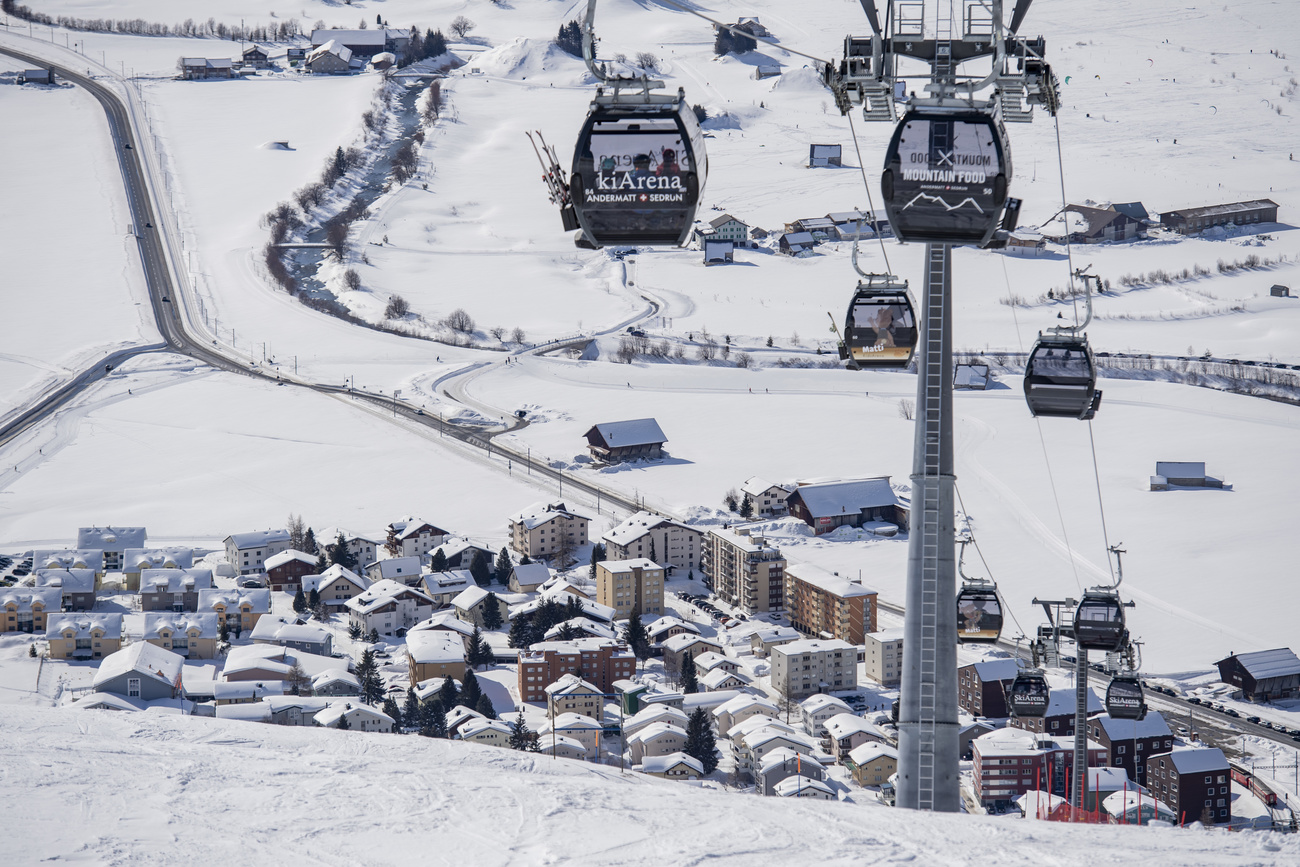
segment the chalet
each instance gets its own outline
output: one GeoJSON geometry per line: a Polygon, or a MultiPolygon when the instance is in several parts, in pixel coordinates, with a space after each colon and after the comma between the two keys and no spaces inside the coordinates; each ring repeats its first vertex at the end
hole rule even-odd
{"type": "Polygon", "coordinates": [[[781,646],[801,639],[805,636],[794,628],[785,626],[775,626],[756,630],[750,634],[750,647],[754,655],[761,658],[768,656],[774,647],[781,646]]]}
{"type": "Polygon", "coordinates": [[[315,572],[318,557],[292,549],[287,549],[266,559],[264,569],[267,575],[269,588],[275,591],[295,593],[302,589],[302,578],[315,572]]]}
{"type": "Polygon", "coordinates": [[[614,627],[610,625],[596,622],[586,617],[579,616],[568,619],[548,629],[543,637],[544,641],[556,641],[589,638],[616,640],[618,636],[614,627]]]}
{"type": "Polygon", "coordinates": [[[1224,488],[1224,482],[1220,479],[1213,478],[1206,475],[1204,462],[1176,462],[1158,461],[1156,465],[1156,474],[1151,477],[1151,490],[1168,490],[1169,486],[1184,487],[1201,487],[1224,488]]]}
{"type": "MultiPolygon", "coordinates": [[[[565,674],[545,687],[543,691],[546,697],[548,716],[553,719],[563,713],[575,713],[590,717],[598,721],[603,719],[604,694],[600,687],[584,679],[579,674],[565,674]]],[[[634,754],[634,762],[640,758],[634,754]]]]}
{"type": "Polygon", "coordinates": [[[315,589],[321,603],[332,609],[340,608],[346,605],[347,600],[359,595],[370,587],[371,583],[367,578],[361,576],[339,564],[334,564],[319,575],[303,575],[302,579],[302,591],[308,594],[315,589]]]}
{"type": "Polygon", "coordinates": [[[451,537],[451,533],[417,517],[406,517],[388,524],[385,546],[392,557],[407,557],[424,555],[447,542],[451,537]]]}
{"type": "Polygon", "coordinates": [[[326,670],[312,678],[312,693],[316,696],[357,696],[360,691],[360,684],[356,675],[342,668],[326,670]]]}
{"type": "Polygon", "coordinates": [[[778,76],[782,74],[782,66],[774,64],[759,64],[754,67],[753,78],[760,81],[769,78],[778,76]]]}
{"type": "Polygon", "coordinates": [[[629,737],[655,724],[665,724],[674,726],[684,731],[688,726],[689,716],[681,709],[673,706],[652,704],[623,721],[623,734],[629,737]]]}
{"type": "Polygon", "coordinates": [[[221,676],[226,682],[287,680],[294,665],[298,666],[307,677],[313,678],[323,672],[338,668],[344,664],[340,659],[304,651],[292,647],[266,643],[235,645],[228,652],[221,676]]]}
{"type": "Polygon", "coordinates": [[[187,570],[175,569],[151,569],[142,571],[140,581],[140,595],[141,609],[146,612],[154,611],[195,612],[199,610],[200,592],[213,589],[212,572],[205,568],[192,568],[187,570]]]}
{"type": "Polygon", "coordinates": [[[435,603],[427,594],[398,582],[383,580],[374,583],[362,593],[347,600],[344,604],[350,622],[357,625],[365,633],[376,632],[380,635],[395,635],[398,629],[409,629],[432,614],[435,603]]]}
{"type": "Polygon", "coordinates": [[[232,58],[205,58],[183,57],[177,62],[182,80],[229,79],[234,76],[234,64],[232,58]]]}
{"type": "Polygon", "coordinates": [[[826,216],[833,226],[833,238],[843,241],[859,240],[876,237],[877,231],[881,236],[890,234],[887,216],[883,210],[869,211],[855,209],[844,212],[830,212],[826,216]]]}
{"type": "Polygon", "coordinates": [[[139,580],[141,572],[146,569],[168,568],[173,569],[190,569],[193,565],[193,552],[191,548],[174,547],[157,549],[129,548],[124,551],[120,568],[125,580],[125,589],[132,592],[139,592],[139,580]]]}
{"type": "Polygon", "coordinates": [[[810,255],[816,243],[812,234],[802,231],[782,233],[778,240],[778,247],[781,253],[793,256],[805,256],[810,255]]]}
{"type": "Polygon", "coordinates": [[[1169,211],[1161,214],[1161,225],[1180,234],[1195,234],[1213,227],[1229,225],[1242,225],[1278,222],[1278,204],[1269,199],[1247,201],[1169,211]]]}
{"type": "Polygon", "coordinates": [[[567,549],[569,552],[588,543],[588,529],[591,519],[567,508],[563,502],[534,504],[509,518],[510,546],[517,553],[534,559],[554,557],[567,549]]]}
{"type": "Polygon", "coordinates": [[[464,677],[466,671],[464,642],[460,634],[451,631],[430,629],[408,632],[406,647],[410,683],[418,683],[434,678],[453,678],[458,680],[464,677]]]}
{"type": "Polygon", "coordinates": [[[181,674],[185,658],[175,653],[142,641],[104,657],[93,680],[94,692],[106,692],[147,701],[173,698],[183,694],[181,674]]]}
{"type": "Polygon", "coordinates": [[[316,29],[312,31],[311,40],[313,48],[319,48],[331,43],[348,50],[350,54],[367,59],[384,52],[389,52],[399,56],[404,56],[410,40],[409,31],[381,27],[373,29],[316,29]]]}
{"type": "Polygon", "coordinates": [[[1114,768],[1120,768],[1134,781],[1140,785],[1146,785],[1146,758],[1157,753],[1168,752],[1173,748],[1173,734],[1160,712],[1150,711],[1143,720],[1115,720],[1105,713],[1088,720],[1088,733],[1090,738],[1102,744],[1108,751],[1107,764],[1114,768]]]}
{"type": "Polygon", "coordinates": [[[1144,222],[1112,207],[1101,208],[1075,204],[1070,204],[1064,209],[1067,214],[1075,214],[1082,223],[1077,223],[1069,229],[1069,241],[1083,244],[1130,240],[1146,236],[1146,226],[1144,222]]]}
{"type": "Polygon", "coordinates": [[[309,623],[298,623],[295,618],[273,615],[261,618],[252,631],[250,637],[253,642],[259,644],[267,644],[299,650],[320,656],[330,656],[332,652],[332,633],[323,627],[309,623]]]}
{"type": "Polygon", "coordinates": [[[450,607],[453,599],[462,591],[477,584],[472,575],[466,568],[442,572],[430,573],[422,576],[419,588],[433,603],[435,608],[440,609],[450,607]]]}
{"type": "Polygon", "coordinates": [[[268,50],[258,45],[254,44],[244,48],[242,55],[242,64],[246,67],[250,67],[259,69],[266,68],[269,64],[269,54],[268,50]]]}
{"type": "Polygon", "coordinates": [[[825,736],[823,740],[823,745],[828,753],[837,757],[840,763],[844,764],[852,750],[868,742],[884,744],[888,740],[879,726],[850,712],[834,715],[824,723],[825,736]]]}
{"type": "Polygon", "coordinates": [[[736,28],[744,31],[753,36],[765,38],[771,38],[771,32],[761,23],[758,17],[750,16],[742,16],[737,19],[736,28]]]}
{"type": "Polygon", "coordinates": [[[841,526],[860,527],[867,523],[887,523],[899,528],[908,527],[908,510],[893,491],[888,475],[871,478],[814,484],[800,484],[790,495],[788,503],[791,514],[813,527],[816,535],[828,533],[841,526]]]}
{"type": "Polygon", "coordinates": [[[499,720],[491,720],[484,718],[466,720],[460,727],[456,737],[464,741],[504,748],[508,745],[512,731],[511,726],[499,720]]]}
{"type": "Polygon", "coordinates": [[[596,424],[583,435],[588,440],[588,448],[594,459],[607,462],[641,458],[659,458],[663,456],[663,448],[666,438],[656,421],[652,418],[596,424]]]}
{"type": "Polygon", "coordinates": [[[741,493],[745,501],[750,502],[754,518],[759,519],[785,516],[788,512],[787,499],[792,491],[787,487],[769,482],[761,477],[753,476],[746,480],[741,487],[741,493]]]}
{"type": "Polygon", "coordinates": [[[842,167],[842,144],[810,144],[808,167],[842,167]]]}
{"type": "Polygon", "coordinates": [[[728,691],[732,692],[746,688],[752,684],[752,680],[746,675],[737,671],[730,671],[722,669],[714,669],[707,674],[701,675],[697,681],[702,692],[711,693],[728,691]]]}
{"type": "Polygon", "coordinates": [[[780,712],[775,702],[765,696],[742,694],[734,697],[713,709],[711,713],[715,721],[717,730],[725,733],[737,724],[754,716],[760,716],[776,719],[780,712]]]}
{"type": "Polygon", "coordinates": [[[1010,715],[1006,697],[1007,691],[1020,669],[1020,660],[1009,658],[992,658],[961,666],[958,670],[958,705],[960,709],[976,717],[995,718],[1004,718],[1010,715]]]}
{"type": "Polygon", "coordinates": [[[508,586],[511,591],[518,593],[537,592],[543,584],[551,578],[550,569],[543,563],[516,564],[512,569],[508,581],[508,586]]]}
{"type": "Polygon", "coordinates": [[[1217,662],[1221,680],[1240,689],[1244,698],[1249,701],[1273,701],[1300,697],[1300,660],[1288,647],[1269,650],[1230,656],[1217,662]]]}
{"type": "Polygon", "coordinates": [[[227,562],[232,565],[240,575],[255,573],[264,571],[264,563],[266,559],[291,547],[288,530],[280,529],[233,534],[224,540],[224,544],[227,562]]]}
{"type": "Polygon", "coordinates": [[[53,614],[48,619],[48,627],[45,633],[48,644],[48,655],[50,659],[99,659],[117,652],[121,647],[123,615],[106,613],[53,614]]]}
{"type": "Polygon", "coordinates": [[[681,751],[686,745],[686,732],[676,726],[663,722],[656,722],[627,737],[628,746],[632,762],[641,764],[646,757],[665,756],[681,751]]]}
{"type": "Polygon", "coordinates": [[[345,74],[351,71],[353,52],[347,47],[330,40],[312,49],[305,58],[305,66],[312,74],[345,74]]]}
{"type": "Polygon", "coordinates": [[[328,527],[315,536],[322,549],[334,546],[341,535],[349,553],[356,558],[356,569],[363,570],[377,559],[378,544],[375,540],[340,527],[328,527]]]}
{"type": "Polygon", "coordinates": [[[841,714],[851,714],[852,710],[843,700],[826,694],[818,694],[809,697],[800,703],[800,711],[802,726],[808,734],[819,738],[823,736],[825,723],[830,719],[841,714]]]}
{"type": "Polygon", "coordinates": [[[348,728],[357,731],[389,733],[393,731],[394,721],[391,717],[379,710],[359,703],[355,705],[348,703],[334,703],[315,714],[314,719],[317,726],[329,728],[338,728],[340,719],[346,717],[348,728]]]}
{"type": "Polygon", "coordinates": [[[838,231],[835,222],[828,217],[813,217],[800,219],[787,225],[786,232],[800,232],[810,234],[815,242],[819,242],[837,239],[838,231]]]}
{"type": "Polygon", "coordinates": [[[440,551],[446,562],[446,569],[468,569],[476,555],[480,552],[491,562],[494,555],[489,549],[474,544],[466,540],[457,538],[452,538],[431,550],[427,555],[430,560],[440,551]]]}
{"type": "Polygon", "coordinates": [[[103,551],[103,563],[105,572],[122,570],[124,553],[129,549],[143,547],[147,537],[146,527],[111,527],[100,527],[78,528],[77,548],[82,550],[97,549],[103,551]]]}
{"type": "Polygon", "coordinates": [[[1188,748],[1175,750],[1146,757],[1146,774],[1147,786],[1156,797],[1171,807],[1179,819],[1180,824],[1198,821],[1208,824],[1230,823],[1232,802],[1230,767],[1224,754],[1219,748],[1188,748]]]}
{"type": "Polygon", "coordinates": [[[470,639],[475,628],[459,618],[451,611],[440,611],[409,629],[407,634],[428,630],[453,632],[461,637],[463,641],[470,639]]]}
{"type": "Polygon", "coordinates": [[[648,775],[671,780],[698,780],[704,777],[704,769],[701,761],[681,752],[675,752],[664,755],[645,756],[640,765],[633,768],[648,775]]]}
{"type": "Polygon", "coordinates": [[[722,650],[722,645],[713,639],[707,639],[697,635],[687,633],[668,638],[662,642],[664,651],[663,660],[665,672],[671,675],[679,674],[684,660],[706,653],[711,652],[720,654],[722,650]]]}
{"type": "Polygon", "coordinates": [[[674,636],[687,633],[699,635],[701,631],[699,627],[693,623],[684,621],[677,617],[669,615],[655,620],[646,627],[647,635],[652,643],[659,643],[674,636]]]}
{"type": "Polygon", "coordinates": [[[91,569],[65,569],[59,570],[37,569],[34,576],[35,586],[39,588],[58,588],[61,593],[61,611],[89,611],[94,607],[96,600],[95,588],[96,575],[91,569]]]}
{"type": "Polygon", "coordinates": [[[800,775],[806,784],[810,781],[822,782],[826,777],[826,769],[817,759],[788,748],[777,748],[768,753],[758,767],[754,776],[757,793],[766,796],[775,796],[778,784],[800,775]]]}
{"type": "Polygon", "coordinates": [[[1030,257],[1036,257],[1043,254],[1046,250],[1046,239],[1037,233],[1024,230],[1019,230],[1008,234],[1004,250],[1007,254],[1030,257]]]}
{"type": "Polygon", "coordinates": [[[508,606],[492,592],[476,584],[460,592],[452,601],[452,606],[460,620],[485,629],[491,608],[495,606],[498,622],[505,622],[508,606]]]}
{"type": "Polygon", "coordinates": [[[422,576],[422,559],[418,555],[393,557],[370,564],[366,570],[366,577],[373,582],[384,580],[391,581],[413,586],[419,582],[422,576]]]}
{"type": "Polygon", "coordinates": [[[897,770],[898,754],[896,748],[889,745],[873,741],[869,741],[852,749],[843,763],[849,770],[855,782],[861,786],[882,786],[897,770]]]}
{"type": "Polygon", "coordinates": [[[724,214],[706,223],[705,227],[696,230],[697,239],[702,243],[707,240],[720,241],[730,241],[737,247],[749,247],[749,225],[729,214],[724,214]]]}
{"type": "Polygon", "coordinates": [[[773,787],[772,794],[777,797],[788,798],[827,800],[835,800],[835,791],[824,780],[818,780],[802,774],[796,774],[781,781],[773,787]]]}

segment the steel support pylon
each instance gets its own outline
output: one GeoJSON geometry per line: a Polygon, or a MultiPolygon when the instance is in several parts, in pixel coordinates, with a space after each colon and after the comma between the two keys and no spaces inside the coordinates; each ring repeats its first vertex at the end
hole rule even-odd
{"type": "Polygon", "coordinates": [[[956,600],[952,395],[951,244],[927,244],[922,307],[923,324],[918,355],[918,375],[902,676],[899,716],[899,760],[896,805],[914,809],[955,812],[960,809],[957,709],[956,600]]]}
{"type": "Polygon", "coordinates": [[[1076,647],[1076,704],[1074,722],[1074,738],[1072,764],[1071,804],[1080,810],[1086,808],[1087,792],[1087,741],[1088,681],[1089,677],[1088,660],[1088,652],[1086,648],[1076,647]]]}

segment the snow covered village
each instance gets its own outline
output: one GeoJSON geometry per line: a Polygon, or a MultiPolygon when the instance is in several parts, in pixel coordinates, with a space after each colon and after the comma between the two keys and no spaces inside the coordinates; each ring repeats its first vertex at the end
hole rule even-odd
{"type": "Polygon", "coordinates": [[[843,0],[806,6],[734,0],[305,0],[300,8],[177,0],[1,0],[0,109],[5,190],[0,410],[0,725],[14,757],[4,775],[15,834],[6,862],[160,863],[164,858],[493,864],[828,863],[1296,864],[1300,859],[1300,594],[1285,576],[1296,555],[1294,480],[1300,476],[1300,249],[1295,232],[1298,18],[1285,0],[1217,4],[976,0],[843,0]]]}

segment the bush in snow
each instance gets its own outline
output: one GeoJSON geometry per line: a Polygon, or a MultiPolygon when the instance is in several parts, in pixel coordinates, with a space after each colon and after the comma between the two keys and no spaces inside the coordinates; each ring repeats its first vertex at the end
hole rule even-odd
{"type": "Polygon", "coordinates": [[[385,311],[385,319],[399,319],[404,318],[408,314],[410,310],[408,302],[401,295],[392,295],[387,304],[385,311]]]}
{"type": "Polygon", "coordinates": [[[468,334],[474,330],[475,326],[474,321],[467,312],[462,309],[458,308],[448,315],[443,323],[447,327],[455,331],[468,334]]]}

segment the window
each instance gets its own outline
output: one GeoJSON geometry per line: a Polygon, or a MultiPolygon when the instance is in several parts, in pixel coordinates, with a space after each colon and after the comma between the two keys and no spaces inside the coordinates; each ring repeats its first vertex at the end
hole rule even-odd
{"type": "Polygon", "coordinates": [[[140,697],[141,691],[141,678],[129,678],[127,683],[128,693],[128,697],[140,697]]]}
{"type": "Polygon", "coordinates": [[[1120,745],[1117,749],[1117,754],[1122,755],[1126,753],[1126,745],[1120,745]]]}

